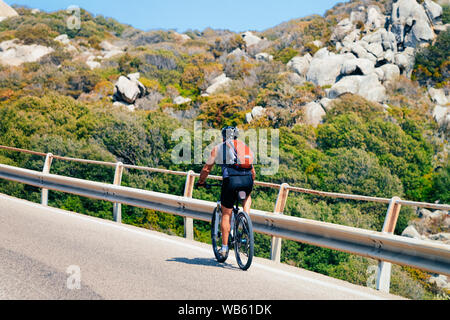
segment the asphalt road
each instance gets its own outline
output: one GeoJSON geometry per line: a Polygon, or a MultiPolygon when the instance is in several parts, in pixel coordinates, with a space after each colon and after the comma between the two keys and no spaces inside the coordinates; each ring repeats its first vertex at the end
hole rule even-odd
{"type": "Polygon", "coordinates": [[[209,245],[130,226],[39,205],[0,194],[0,299],[117,299],[218,300],[222,299],[265,300],[290,299],[298,300],[327,299],[399,299],[400,297],[382,293],[366,287],[362,287],[305,270],[275,263],[269,260],[256,258],[248,272],[241,271],[237,265],[232,251],[226,264],[217,263],[209,245]]]}

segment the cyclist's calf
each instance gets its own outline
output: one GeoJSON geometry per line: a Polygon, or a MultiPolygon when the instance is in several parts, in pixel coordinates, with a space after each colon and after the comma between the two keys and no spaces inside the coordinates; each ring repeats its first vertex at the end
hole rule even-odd
{"type": "Polygon", "coordinates": [[[231,228],[231,218],[233,209],[231,208],[227,208],[222,206],[222,223],[221,227],[222,231],[223,239],[222,238],[223,245],[228,245],[228,240],[231,228]]]}

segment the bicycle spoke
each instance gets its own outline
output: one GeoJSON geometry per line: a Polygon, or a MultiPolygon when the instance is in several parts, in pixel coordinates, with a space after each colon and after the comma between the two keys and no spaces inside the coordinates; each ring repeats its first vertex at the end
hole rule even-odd
{"type": "Polygon", "coordinates": [[[248,251],[249,253],[249,248],[248,229],[246,228],[246,224],[245,221],[241,219],[239,222],[238,227],[238,248],[239,252],[241,252],[247,257],[249,256],[248,251]]]}
{"type": "Polygon", "coordinates": [[[253,237],[251,222],[248,217],[243,211],[238,215],[235,227],[236,229],[236,235],[235,252],[237,261],[241,269],[246,270],[250,267],[253,257],[253,237]]]}
{"type": "Polygon", "coordinates": [[[221,224],[222,217],[221,212],[217,212],[216,208],[213,213],[212,223],[211,226],[211,238],[214,254],[218,262],[223,262],[228,258],[226,257],[228,256],[224,257],[219,253],[221,244],[222,246],[223,240],[222,242],[223,235],[220,228],[221,224]]]}
{"type": "Polygon", "coordinates": [[[243,229],[245,229],[242,231],[248,234],[249,232],[248,227],[248,223],[246,219],[242,218],[241,219],[240,224],[241,224],[243,229]]]}

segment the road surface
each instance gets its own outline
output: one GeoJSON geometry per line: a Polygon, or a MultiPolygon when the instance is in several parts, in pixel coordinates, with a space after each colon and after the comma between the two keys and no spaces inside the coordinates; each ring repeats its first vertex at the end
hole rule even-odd
{"type": "Polygon", "coordinates": [[[327,299],[401,299],[396,296],[382,293],[366,287],[362,287],[305,270],[259,258],[255,259],[250,269],[245,272],[239,269],[232,253],[226,264],[220,264],[215,261],[210,245],[135,227],[48,207],[0,194],[0,299],[116,299],[217,300],[223,299],[264,300],[291,299],[298,300],[327,299]]]}

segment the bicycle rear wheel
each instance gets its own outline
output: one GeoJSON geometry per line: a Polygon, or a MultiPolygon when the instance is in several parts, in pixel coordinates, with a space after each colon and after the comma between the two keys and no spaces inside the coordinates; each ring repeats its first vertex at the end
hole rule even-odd
{"type": "Polygon", "coordinates": [[[252,262],[254,251],[254,240],[252,223],[247,213],[241,211],[237,216],[235,223],[235,240],[234,244],[236,259],[239,266],[242,270],[247,270],[250,266],[252,262]]]}
{"type": "Polygon", "coordinates": [[[215,208],[213,213],[211,225],[211,236],[213,251],[216,258],[218,262],[223,263],[221,262],[225,262],[228,256],[228,251],[227,253],[225,257],[224,257],[220,254],[220,250],[222,243],[222,234],[221,229],[222,215],[219,209],[215,208]]]}

